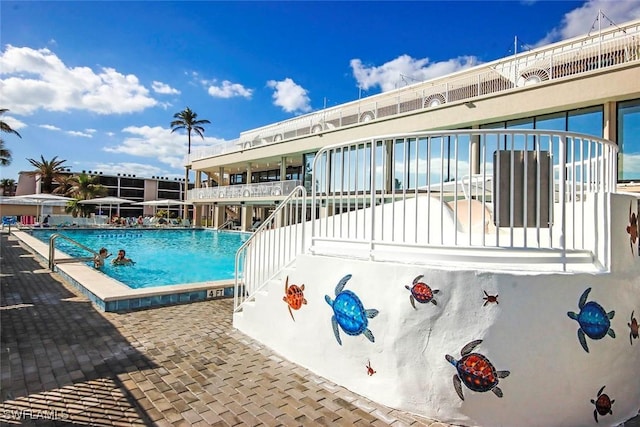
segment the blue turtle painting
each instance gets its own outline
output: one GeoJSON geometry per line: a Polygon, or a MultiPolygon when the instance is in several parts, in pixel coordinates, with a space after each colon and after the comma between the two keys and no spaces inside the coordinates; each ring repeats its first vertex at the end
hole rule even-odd
{"type": "Polygon", "coordinates": [[[344,290],[346,283],[351,279],[352,275],[348,274],[342,278],[336,286],[335,291],[335,300],[332,300],[330,296],[325,295],[325,300],[332,308],[334,313],[331,319],[333,330],[337,341],[341,346],[342,343],[339,332],[339,327],[348,335],[356,336],[361,334],[368,338],[371,342],[375,341],[373,334],[368,328],[368,320],[378,315],[378,310],[374,309],[365,309],[361,301],[356,294],[348,290],[344,290]]]}
{"type": "Polygon", "coordinates": [[[580,313],[568,312],[567,314],[570,318],[577,321],[579,325],[577,333],[579,341],[584,350],[588,353],[589,349],[586,340],[585,335],[592,339],[597,340],[601,339],[607,335],[613,338],[616,337],[615,332],[610,328],[611,324],[610,320],[614,317],[616,311],[610,311],[608,314],[601,305],[594,301],[586,301],[592,288],[587,288],[580,297],[578,307],[579,305],[580,313]]]}

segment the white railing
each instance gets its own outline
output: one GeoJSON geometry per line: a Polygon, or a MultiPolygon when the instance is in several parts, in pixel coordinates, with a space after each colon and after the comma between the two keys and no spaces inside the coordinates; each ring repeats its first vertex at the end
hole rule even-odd
{"type": "Polygon", "coordinates": [[[298,180],[289,180],[287,181],[278,181],[250,184],[241,184],[235,185],[193,189],[188,191],[186,200],[194,202],[222,199],[237,199],[256,198],[275,197],[284,196],[288,194],[296,187],[302,183],[298,180]]]}
{"type": "Polygon", "coordinates": [[[594,229],[606,219],[602,205],[597,204],[597,194],[616,191],[616,145],[609,141],[573,133],[539,130],[459,130],[390,135],[324,147],[316,156],[313,167],[311,253],[346,256],[377,260],[396,260],[407,262],[493,258],[498,262],[514,262],[523,255],[530,263],[560,259],[562,264],[574,256],[574,262],[596,262],[602,251],[594,229]]]}
{"type": "Polygon", "coordinates": [[[238,311],[246,301],[250,301],[255,297],[256,293],[281,271],[293,262],[298,255],[304,251],[306,214],[307,210],[306,191],[303,186],[297,186],[290,193],[266,220],[262,223],[248,240],[237,250],[235,264],[235,277],[234,310],[238,311]]]}
{"type": "Polygon", "coordinates": [[[434,108],[449,103],[471,101],[481,96],[503,92],[549,80],[564,78],[606,68],[640,61],[640,22],[636,21],[626,26],[608,30],[558,43],[478,66],[451,76],[440,77],[338,106],[321,110],[271,125],[241,133],[239,139],[210,147],[195,149],[185,161],[185,165],[196,160],[248,149],[339,128],[406,113],[434,108]]]}

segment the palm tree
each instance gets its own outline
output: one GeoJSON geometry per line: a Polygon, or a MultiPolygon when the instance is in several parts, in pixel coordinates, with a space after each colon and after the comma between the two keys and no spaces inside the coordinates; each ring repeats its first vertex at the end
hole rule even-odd
{"type": "Polygon", "coordinates": [[[40,175],[41,183],[41,189],[43,193],[51,193],[53,190],[53,185],[54,181],[58,181],[63,175],[65,168],[63,165],[66,160],[57,160],[57,156],[53,157],[50,161],[45,160],[41,154],[41,162],[34,159],[26,159],[37,169],[26,174],[33,176],[40,175]]]}
{"type": "Polygon", "coordinates": [[[88,217],[95,209],[95,205],[83,204],[77,202],[92,199],[97,197],[106,196],[108,189],[99,183],[99,176],[90,176],[85,173],[68,177],[59,181],[59,186],[56,190],[64,186],[68,189],[64,194],[74,198],[75,200],[69,201],[65,209],[66,213],[71,213],[75,218],[79,215],[82,217],[88,217]]]}
{"type": "Polygon", "coordinates": [[[59,176],[56,180],[57,186],[52,193],[53,193],[65,196],[71,196],[71,192],[72,188],[76,183],[76,176],[69,174],[67,175],[63,175],[59,176]]]}
{"type": "Polygon", "coordinates": [[[0,189],[2,189],[2,194],[5,196],[9,196],[13,195],[15,186],[15,180],[13,179],[4,178],[0,180],[0,189]]]}
{"type": "Polygon", "coordinates": [[[82,173],[74,177],[75,181],[70,190],[69,194],[76,199],[85,200],[101,197],[106,195],[108,191],[103,185],[99,184],[99,176],[90,176],[85,173],[82,173]]]}
{"type": "Polygon", "coordinates": [[[11,162],[11,151],[4,146],[4,142],[0,137],[0,166],[8,166],[11,162]]]}
{"type": "Polygon", "coordinates": [[[193,112],[188,106],[184,110],[174,114],[174,118],[175,120],[170,123],[172,133],[177,130],[186,129],[188,136],[188,155],[191,151],[191,133],[193,132],[204,139],[204,132],[205,130],[202,125],[206,124],[210,124],[210,121],[205,119],[199,120],[197,118],[197,113],[193,112]]]}
{"type": "MultiPolygon", "coordinates": [[[[202,125],[211,123],[206,119],[197,120],[197,113],[193,112],[188,106],[184,110],[174,114],[174,120],[170,123],[171,129],[172,127],[171,133],[177,130],[184,129],[187,131],[188,139],[188,155],[191,151],[191,133],[193,132],[204,140],[204,133],[205,129],[202,125]]],[[[189,183],[189,166],[186,165],[184,191],[184,197],[186,202],[188,185],[189,183]]],[[[185,208],[183,216],[186,220],[188,210],[185,208]]]]}
{"type": "MultiPolygon", "coordinates": [[[[4,146],[4,140],[0,138],[0,166],[8,166],[11,162],[11,151],[4,146]]],[[[14,134],[21,138],[21,135],[15,130],[10,127],[7,123],[0,119],[0,132],[10,133],[14,134]]],[[[2,108],[0,111],[0,116],[10,110],[2,108]]]]}

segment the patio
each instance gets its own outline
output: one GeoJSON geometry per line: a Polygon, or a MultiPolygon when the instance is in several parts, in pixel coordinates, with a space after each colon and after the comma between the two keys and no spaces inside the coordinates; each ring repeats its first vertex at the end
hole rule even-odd
{"type": "Polygon", "coordinates": [[[4,425],[95,425],[99,426],[240,425],[383,425],[444,426],[442,424],[381,406],[339,387],[280,357],[231,327],[232,300],[219,300],[120,314],[98,312],[89,301],[36,261],[33,256],[6,233],[2,233],[0,268],[2,272],[0,319],[2,341],[0,422],[4,425]]]}

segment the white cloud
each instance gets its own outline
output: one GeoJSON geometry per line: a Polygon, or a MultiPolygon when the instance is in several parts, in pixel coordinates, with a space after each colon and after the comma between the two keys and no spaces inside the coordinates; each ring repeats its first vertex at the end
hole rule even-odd
{"type": "MultiPolygon", "coordinates": [[[[142,157],[153,158],[172,167],[177,168],[184,167],[184,159],[187,154],[187,136],[182,133],[171,133],[171,129],[165,128],[158,126],[153,127],[145,126],[139,127],[131,126],[123,129],[123,132],[129,135],[119,145],[106,147],[103,150],[113,153],[122,153],[142,157]]],[[[195,148],[202,146],[207,146],[225,141],[216,138],[206,137],[203,140],[197,136],[192,136],[192,144],[191,148],[193,153],[195,148]]]]}
{"type": "Polygon", "coordinates": [[[157,105],[157,101],[149,96],[149,91],[140,83],[135,75],[124,75],[112,68],[103,67],[97,73],[88,67],[68,67],[53,52],[46,48],[37,50],[26,47],[16,47],[8,45],[0,57],[0,73],[4,78],[0,80],[0,91],[3,95],[3,102],[16,114],[30,114],[39,109],[53,111],[86,110],[100,114],[115,114],[137,112],[157,105]]]}
{"type": "Polygon", "coordinates": [[[76,136],[88,138],[92,138],[93,136],[89,133],[78,131],[67,131],[64,133],[66,133],[72,136],[76,136]]]}
{"type": "Polygon", "coordinates": [[[551,30],[543,39],[536,43],[536,46],[541,46],[549,43],[574,37],[598,30],[598,23],[596,20],[600,10],[604,13],[605,17],[601,16],[600,23],[601,28],[605,29],[612,25],[610,21],[616,24],[621,24],[628,21],[640,18],[640,3],[636,0],[588,0],[580,7],[565,14],[560,25],[551,30]]]}
{"type": "Polygon", "coordinates": [[[427,80],[448,74],[474,66],[478,64],[478,60],[472,56],[466,56],[455,58],[443,62],[430,63],[428,58],[416,59],[406,54],[398,57],[380,66],[365,66],[360,59],[351,59],[350,64],[358,87],[365,90],[378,86],[384,92],[413,83],[427,80]]]}
{"type": "Polygon", "coordinates": [[[65,133],[72,136],[77,136],[81,137],[92,138],[96,130],[94,129],[85,129],[85,131],[78,131],[68,130],[66,131],[54,125],[45,124],[43,125],[39,125],[38,127],[52,131],[64,132],[65,133]]]}
{"type": "Polygon", "coordinates": [[[242,85],[238,83],[233,83],[225,79],[220,87],[213,84],[208,88],[208,94],[213,97],[224,98],[238,97],[251,98],[254,89],[247,89],[242,85]]]}
{"type": "Polygon", "coordinates": [[[153,81],[152,84],[152,88],[156,93],[163,94],[179,94],[181,93],[178,89],[173,88],[167,84],[157,81],[153,81]]]}
{"type": "Polygon", "coordinates": [[[2,119],[5,123],[9,125],[12,129],[17,130],[21,129],[27,126],[25,123],[13,117],[9,116],[3,116],[2,119]]]}
{"type": "Polygon", "coordinates": [[[308,91],[294,82],[291,78],[285,78],[284,80],[280,81],[271,80],[267,82],[267,86],[275,90],[272,96],[274,100],[274,105],[281,107],[286,112],[292,113],[301,112],[311,112],[310,99],[307,95],[308,91]]]}
{"type": "Polygon", "coordinates": [[[63,130],[58,127],[53,125],[43,124],[45,125],[40,125],[37,127],[43,128],[49,130],[56,131],[60,131],[63,130]]]}

